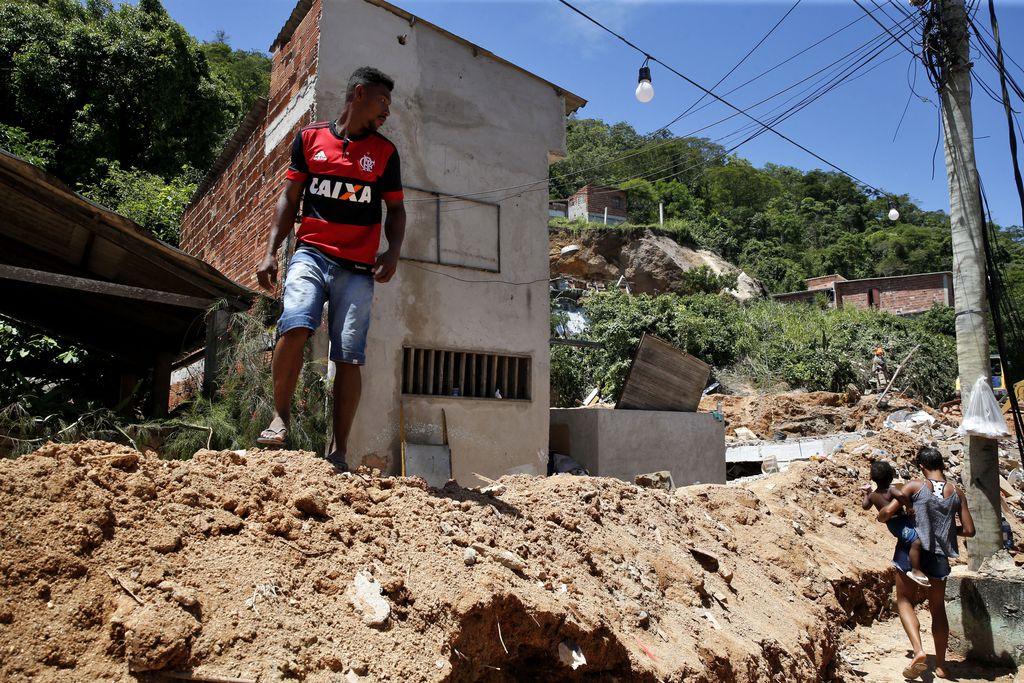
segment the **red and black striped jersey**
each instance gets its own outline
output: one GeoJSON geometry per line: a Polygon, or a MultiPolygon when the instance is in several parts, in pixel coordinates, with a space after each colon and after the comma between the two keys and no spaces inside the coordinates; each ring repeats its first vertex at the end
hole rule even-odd
{"type": "Polygon", "coordinates": [[[337,132],[335,121],[315,123],[300,130],[293,141],[291,162],[286,178],[305,183],[301,224],[297,234],[298,241],[311,245],[331,257],[364,272],[374,263],[379,244],[382,214],[381,202],[401,200],[403,196],[399,155],[393,143],[376,132],[345,138],[337,132]]]}

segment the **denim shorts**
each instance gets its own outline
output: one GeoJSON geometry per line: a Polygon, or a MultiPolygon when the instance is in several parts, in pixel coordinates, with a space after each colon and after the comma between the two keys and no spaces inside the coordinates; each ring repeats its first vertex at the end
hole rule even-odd
{"type": "Polygon", "coordinates": [[[912,543],[919,539],[916,529],[908,516],[904,514],[889,519],[886,523],[889,530],[898,540],[908,543],[912,543]]]}
{"type": "Polygon", "coordinates": [[[278,336],[296,328],[305,328],[314,331],[320,326],[324,301],[328,302],[328,319],[330,346],[330,359],[336,362],[357,365],[365,365],[365,351],[375,282],[371,275],[356,273],[343,268],[314,248],[300,245],[296,250],[289,264],[285,280],[283,298],[283,310],[277,325],[278,336]]]}
{"type": "MultiPolygon", "coordinates": [[[[929,579],[944,580],[950,575],[951,571],[950,565],[947,557],[922,549],[920,557],[921,570],[929,579]]],[[[904,573],[911,571],[911,565],[909,557],[910,544],[898,540],[891,563],[904,573]]]]}

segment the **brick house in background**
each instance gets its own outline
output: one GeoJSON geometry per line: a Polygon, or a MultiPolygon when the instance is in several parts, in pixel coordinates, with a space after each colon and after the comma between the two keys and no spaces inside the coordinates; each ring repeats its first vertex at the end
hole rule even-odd
{"type": "Polygon", "coordinates": [[[628,204],[626,191],[616,188],[597,185],[586,185],[575,192],[568,200],[568,220],[582,219],[591,222],[617,224],[626,222],[628,204]]]}
{"type": "MultiPolygon", "coordinates": [[[[401,424],[410,442],[436,446],[449,439],[454,477],[465,485],[479,484],[473,473],[493,478],[512,473],[545,473],[549,419],[548,197],[545,192],[508,190],[533,187],[548,176],[550,163],[565,155],[565,117],[586,103],[579,97],[383,0],[300,0],[273,45],[269,98],[255,105],[210,170],[182,218],[181,246],[238,282],[255,287],[255,268],[263,253],[276,202],[283,187],[293,137],[304,124],[336,117],[343,108],[348,77],[358,66],[373,65],[396,79],[391,115],[381,132],[397,145],[401,158],[408,222],[401,263],[393,281],[375,287],[361,405],[349,442],[349,463],[399,472],[401,424]]],[[[318,360],[327,363],[320,332],[313,338],[318,360]]],[[[282,273],[294,247],[290,240],[280,252],[282,273]]]]}
{"type": "Polygon", "coordinates": [[[933,273],[854,280],[848,280],[836,274],[806,279],[807,290],[773,295],[775,301],[812,303],[820,294],[826,296],[832,308],[842,308],[846,306],[864,309],[876,309],[900,315],[914,315],[925,312],[935,304],[952,306],[954,302],[952,272],[933,273]]]}

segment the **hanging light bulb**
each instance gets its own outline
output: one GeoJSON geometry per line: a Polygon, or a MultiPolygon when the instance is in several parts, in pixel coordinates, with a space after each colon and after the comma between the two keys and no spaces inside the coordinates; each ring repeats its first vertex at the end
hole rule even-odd
{"type": "Polygon", "coordinates": [[[899,220],[900,214],[896,207],[894,203],[890,199],[889,203],[889,207],[888,216],[889,220],[894,222],[899,220]]]}
{"type": "Polygon", "coordinates": [[[655,93],[651,81],[651,76],[650,69],[647,65],[649,57],[639,69],[638,84],[635,91],[635,95],[637,100],[642,103],[650,102],[653,98],[655,93]]]}

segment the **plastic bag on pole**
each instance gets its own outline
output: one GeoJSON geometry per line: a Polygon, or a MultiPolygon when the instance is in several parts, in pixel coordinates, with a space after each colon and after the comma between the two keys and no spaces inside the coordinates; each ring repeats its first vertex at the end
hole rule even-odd
{"type": "Polygon", "coordinates": [[[982,375],[974,384],[969,404],[965,412],[958,432],[962,434],[994,439],[1003,438],[1010,436],[1005,421],[988,380],[982,375]]]}

